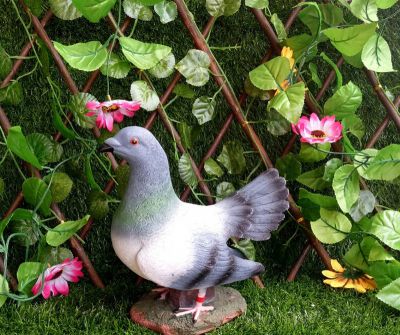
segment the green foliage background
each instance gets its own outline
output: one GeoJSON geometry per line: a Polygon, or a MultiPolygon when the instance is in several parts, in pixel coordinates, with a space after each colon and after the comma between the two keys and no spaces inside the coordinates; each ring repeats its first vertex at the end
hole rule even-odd
{"type": "MultiPolygon", "coordinates": [[[[274,236],[269,242],[257,244],[257,258],[266,265],[267,271],[263,277],[268,289],[260,291],[251,281],[235,284],[249,302],[248,314],[214,333],[219,334],[329,334],[333,332],[340,334],[400,334],[399,313],[381,303],[370,294],[361,296],[352,292],[336,290],[323,286],[320,273],[323,266],[314,254],[309,256],[296,283],[286,283],[284,279],[304,244],[304,236],[300,231],[289,241],[296,228],[292,223],[286,226],[278,237],[274,236]]],[[[105,291],[96,290],[86,278],[80,285],[72,285],[69,298],[56,298],[46,303],[22,304],[8,303],[0,311],[0,334],[147,334],[151,333],[130,323],[128,316],[129,307],[149,286],[135,287],[135,275],[125,268],[113,253],[109,236],[111,215],[104,219],[96,222],[84,246],[107,286],[105,291]]],[[[247,72],[256,66],[267,50],[268,43],[252,14],[243,6],[238,14],[218,20],[209,42],[213,46],[241,45],[241,49],[226,51],[214,51],[238,94],[242,89],[247,72]]],[[[36,131],[51,135],[55,131],[52,126],[48,87],[43,76],[38,72],[22,81],[25,98],[23,106],[5,108],[12,125],[21,125],[26,134],[36,131]]],[[[150,22],[140,22],[135,33],[142,41],[157,42],[171,46],[178,61],[194,46],[180,19],[163,26],[156,17],[150,22]]],[[[69,22],[53,18],[46,29],[51,38],[67,45],[84,40],[106,40],[111,31],[105,20],[95,26],[82,18],[69,22]]],[[[342,71],[345,81],[351,80],[363,89],[363,103],[358,114],[366,123],[366,140],[384,117],[385,111],[376,98],[362,71],[344,65],[342,71]]],[[[26,41],[26,36],[9,1],[0,0],[0,43],[10,55],[17,55],[26,41]]],[[[214,119],[203,127],[199,139],[191,153],[197,162],[202,158],[229,112],[228,106],[219,95],[214,119]]],[[[73,194],[60,206],[69,219],[76,219],[86,213],[87,185],[76,178],[73,194]]],[[[10,162],[2,166],[0,173],[6,184],[6,193],[0,200],[0,214],[4,212],[20,190],[21,179],[10,162]]],[[[172,176],[176,191],[180,193],[184,186],[179,177],[171,139],[159,120],[152,130],[159,139],[170,157],[172,176]]],[[[373,183],[371,187],[382,205],[399,208],[400,189],[397,185],[373,183]]],[[[398,15],[387,24],[384,36],[391,46],[395,68],[400,68],[400,37],[396,32],[400,30],[398,15]]],[[[273,160],[278,157],[290,135],[277,138],[268,134],[265,127],[259,124],[255,126],[273,160]]],[[[191,102],[179,99],[168,110],[170,117],[196,126],[197,122],[191,112],[191,102]]],[[[136,76],[132,73],[124,80],[111,80],[111,95],[116,98],[130,99],[129,89],[136,76]]],[[[206,23],[208,15],[201,0],[189,0],[188,4],[201,28],[206,23]]],[[[271,1],[271,8],[284,22],[296,1],[276,1],[271,1]]],[[[247,173],[240,177],[224,176],[223,180],[230,181],[239,189],[241,182],[257,163],[257,155],[247,155],[247,173]]],[[[398,130],[391,124],[375,147],[399,142],[398,130]]],[[[239,126],[235,123],[224,140],[240,139],[247,150],[252,150],[239,126]]],[[[106,81],[102,75],[90,92],[100,99],[105,99],[106,81]]],[[[380,81],[390,88],[400,84],[398,73],[383,74],[380,81]]],[[[52,62],[51,75],[64,91],[63,102],[68,100],[67,90],[52,62]]],[[[211,80],[205,87],[195,90],[199,95],[211,95],[218,89],[211,80]]],[[[70,70],[78,86],[82,87],[88,76],[85,72],[70,70]]],[[[149,114],[142,110],[132,121],[128,120],[126,124],[142,125],[149,114]]],[[[250,119],[262,119],[265,111],[255,103],[250,113],[250,119]]],[[[324,78],[330,69],[326,63],[317,61],[320,77],[324,78]]],[[[158,93],[163,92],[169,80],[155,80],[158,93]]],[[[289,37],[306,29],[298,21],[291,30],[289,37]]],[[[33,61],[24,61],[21,74],[33,68],[33,61]]],[[[64,148],[67,154],[79,152],[79,148],[66,144],[64,148]]],[[[340,56],[330,47],[325,50],[334,60],[340,56]]],[[[104,183],[107,177],[97,174],[98,181],[104,183]]],[[[337,254],[341,251],[330,247],[330,252],[337,254]]],[[[310,89],[315,93],[317,88],[309,83],[310,89]]],[[[216,182],[210,184],[215,194],[216,182]]],[[[400,9],[398,4],[391,11],[400,9]]]]}

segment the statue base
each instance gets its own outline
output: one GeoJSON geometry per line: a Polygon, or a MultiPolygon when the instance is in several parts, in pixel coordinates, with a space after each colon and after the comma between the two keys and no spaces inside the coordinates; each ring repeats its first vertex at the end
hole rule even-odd
{"type": "MultiPolygon", "coordinates": [[[[197,323],[193,323],[191,314],[180,317],[175,316],[171,307],[171,302],[167,300],[158,300],[159,294],[152,292],[146,295],[139,301],[133,305],[130,311],[131,318],[135,323],[159,333],[166,335],[195,335],[207,333],[245,313],[247,305],[244,299],[238,291],[232,288],[217,286],[215,290],[211,305],[214,306],[214,310],[209,312],[202,312],[197,323]]],[[[205,305],[209,305],[206,301],[205,305]]]]}

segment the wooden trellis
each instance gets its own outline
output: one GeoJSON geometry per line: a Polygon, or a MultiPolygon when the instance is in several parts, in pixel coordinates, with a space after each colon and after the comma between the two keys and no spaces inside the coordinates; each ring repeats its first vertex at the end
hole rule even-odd
{"type": "MultiPolygon", "coordinates": [[[[214,202],[207,184],[204,180],[201,173],[204,167],[205,161],[215,153],[234,120],[240,124],[249,141],[258,152],[266,168],[272,168],[273,164],[254,129],[247,121],[241,108],[246,103],[247,95],[243,92],[238,99],[234,91],[224,80],[222,75],[223,71],[205,41],[214,23],[214,18],[210,17],[202,33],[199,30],[183,0],[174,0],[177,6],[180,17],[191,37],[196,48],[205,52],[209,55],[211,63],[210,68],[219,87],[231,110],[212,144],[198,165],[189,157],[200,188],[205,195],[209,205],[214,202]]],[[[304,218],[299,208],[291,196],[289,196],[291,214],[304,229],[308,241],[290,272],[287,280],[294,280],[307,255],[311,249],[315,250],[327,268],[331,268],[329,255],[322,245],[311,232],[309,223],[304,218]]],[[[60,56],[55,49],[45,29],[53,15],[50,10],[44,15],[41,21],[31,13],[24,3],[20,0],[21,5],[30,18],[35,32],[44,42],[49,50],[62,77],[71,93],[76,94],[79,90],[60,56]]],[[[400,117],[397,110],[400,103],[400,97],[397,97],[393,103],[388,99],[378,81],[375,73],[365,69],[366,74],[377,96],[387,111],[387,114],[367,143],[366,148],[372,148],[392,120],[400,130],[400,117]]],[[[173,136],[179,150],[182,154],[186,152],[182,144],[179,133],[169,121],[165,111],[161,106],[167,103],[173,90],[182,78],[180,73],[176,72],[164,93],[160,98],[160,105],[149,117],[143,126],[150,130],[159,117],[168,132],[173,136]]],[[[262,30],[265,34],[270,44],[270,49],[262,59],[261,63],[280,53],[281,49],[278,39],[270,23],[262,11],[257,9],[251,9],[262,30]]],[[[100,288],[104,287],[103,283],[78,239],[72,237],[69,242],[72,250],[82,261],[93,283],[100,288]]],[[[324,95],[335,77],[333,69],[326,78],[320,90],[314,98],[308,90],[305,101],[307,111],[319,114],[319,109],[316,104],[324,95]]],[[[32,47],[31,42],[27,42],[20,54],[21,58],[16,60],[10,72],[0,85],[0,89],[6,87],[18,72],[23,62],[23,58],[28,55],[32,47]]],[[[108,19],[113,29],[122,36],[132,22],[128,17],[119,28],[113,16],[109,12],[108,19]]],[[[4,109],[0,105],[0,125],[6,134],[11,125],[4,109]]],[[[81,92],[89,92],[99,75],[100,70],[91,73],[81,92]]],[[[23,200],[23,195],[21,191],[3,216],[7,216],[20,206],[23,200]]],[[[301,8],[295,6],[284,27],[288,31],[295,20],[301,8]]],[[[86,238],[93,224],[94,220],[90,219],[80,232],[80,238],[86,238]]],[[[282,157],[290,152],[297,138],[294,134],[290,139],[282,152],[282,157]]],[[[111,153],[106,153],[114,170],[120,165],[127,163],[123,161],[119,162],[111,153]]],[[[7,276],[12,289],[16,290],[18,284],[9,270],[7,276]]],[[[110,193],[114,186],[114,182],[110,179],[104,188],[104,192],[110,193]]],[[[60,218],[65,217],[55,202],[51,207],[60,218]]],[[[181,195],[183,201],[187,200],[191,191],[187,186],[181,195]]],[[[35,177],[41,178],[39,171],[25,164],[35,177]]],[[[96,138],[100,136],[100,130],[94,127],[93,134],[96,138]]],[[[57,141],[61,140],[62,135],[58,132],[52,137],[57,141]]],[[[263,284],[259,277],[254,277],[255,282],[262,288],[263,284]]],[[[68,113],[65,123],[66,127],[72,117],[72,113],[68,113]]],[[[0,254],[0,271],[4,271],[3,260],[0,254]]],[[[339,68],[344,61],[341,56],[337,62],[339,68]]],[[[108,49],[113,49],[115,45],[111,44],[108,49]]],[[[341,149],[334,145],[334,150],[341,149]]]]}

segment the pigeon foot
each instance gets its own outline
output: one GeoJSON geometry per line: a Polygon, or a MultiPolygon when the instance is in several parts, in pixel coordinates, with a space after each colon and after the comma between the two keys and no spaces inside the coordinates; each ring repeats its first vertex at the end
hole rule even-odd
{"type": "Polygon", "coordinates": [[[213,306],[204,306],[200,304],[198,305],[196,302],[196,306],[192,308],[185,308],[179,309],[177,313],[175,313],[175,316],[179,317],[184,315],[191,314],[192,314],[193,318],[193,322],[196,323],[201,313],[202,312],[215,310],[213,306]]]}

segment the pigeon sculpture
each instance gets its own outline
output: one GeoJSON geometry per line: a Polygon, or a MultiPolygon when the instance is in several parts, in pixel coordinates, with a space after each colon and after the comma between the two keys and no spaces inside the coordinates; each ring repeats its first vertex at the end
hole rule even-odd
{"type": "Polygon", "coordinates": [[[230,237],[247,238],[257,241],[266,240],[284,218],[284,213],[288,208],[288,192],[284,179],[279,176],[277,170],[271,168],[231,196],[213,205],[203,206],[182,202],[175,193],[172,185],[167,156],[157,139],[147,129],[135,126],[122,129],[113,137],[106,140],[100,151],[113,153],[127,161],[132,168],[126,192],[113,218],[111,233],[113,248],[123,263],[138,275],[163,287],[179,290],[199,290],[193,307],[178,311],[177,316],[191,313],[195,322],[202,311],[212,310],[213,306],[203,306],[207,288],[243,280],[259,274],[265,270],[262,264],[238,256],[238,252],[228,246],[227,242],[230,237]]]}

